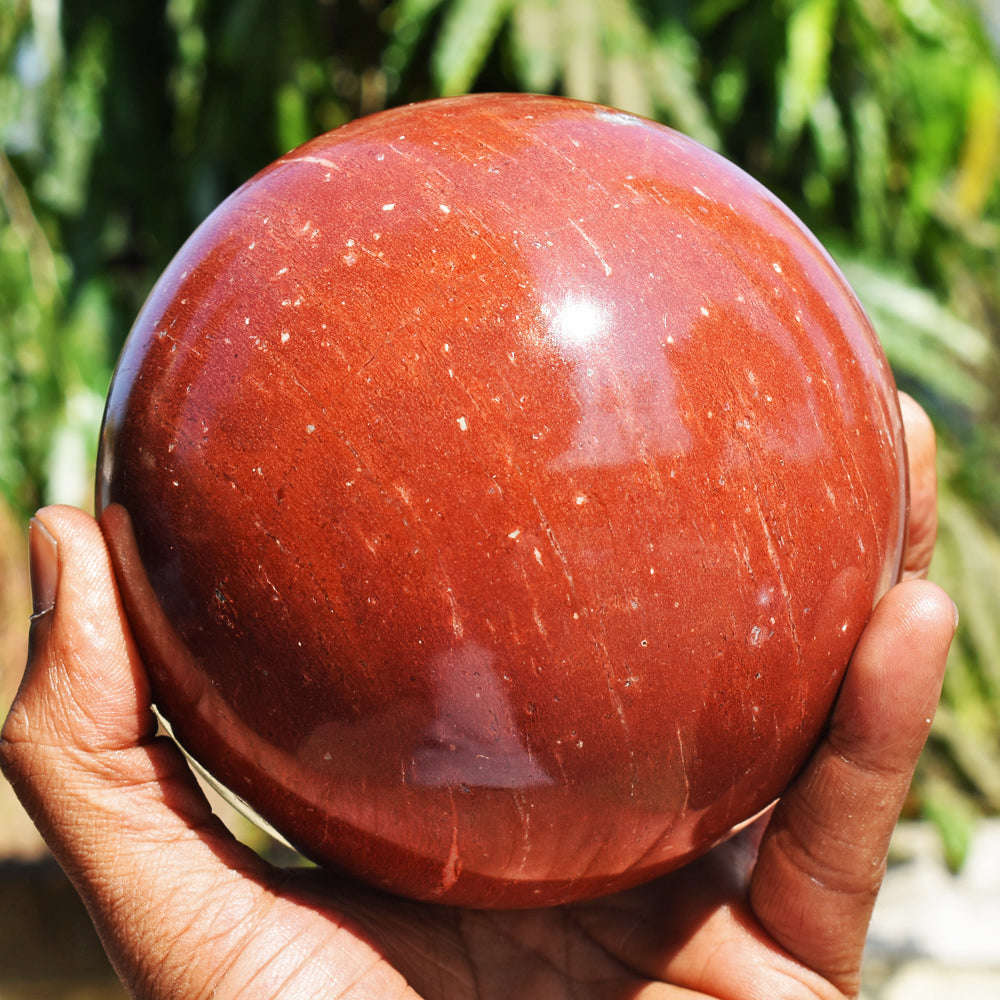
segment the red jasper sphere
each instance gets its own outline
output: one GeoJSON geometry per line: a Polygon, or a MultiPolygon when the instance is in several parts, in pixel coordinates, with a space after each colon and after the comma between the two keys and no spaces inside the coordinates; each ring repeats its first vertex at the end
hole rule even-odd
{"type": "Polygon", "coordinates": [[[780,202],[730,163],[664,126],[601,107],[542,96],[494,95],[429,102],[364,118],[287,154],[236,191],[190,238],[154,289],[126,344],[107,403],[97,496],[122,593],[160,708],[192,754],[311,858],[405,895],[475,906],[540,906],[609,892],[657,875],[701,853],[779,796],[815,744],[862,626],[897,575],[907,514],[901,418],[888,364],[858,303],[826,253],[780,202]]]}

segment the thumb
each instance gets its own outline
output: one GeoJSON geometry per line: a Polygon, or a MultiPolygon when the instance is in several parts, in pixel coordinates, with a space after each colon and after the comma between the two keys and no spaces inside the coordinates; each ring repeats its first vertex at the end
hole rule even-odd
{"type": "Polygon", "coordinates": [[[40,511],[30,526],[34,603],[27,670],[0,737],[0,760],[4,773],[86,903],[119,974],[132,985],[155,979],[168,986],[165,995],[194,995],[185,985],[195,963],[178,942],[195,940],[209,929],[216,944],[246,934],[247,916],[260,905],[268,866],[232,838],[214,817],[178,750],[156,735],[147,683],[119,601],[100,527],[81,511],[53,506],[40,511]],[[235,879],[235,873],[255,875],[254,879],[235,879]]]}
{"type": "Polygon", "coordinates": [[[855,650],[825,736],[811,760],[777,805],[765,833],[750,889],[750,902],[760,922],[785,949],[853,996],[872,908],[883,876],[890,839],[931,724],[956,623],[954,604],[938,587],[921,579],[898,584],[880,601],[855,650]]]}
{"type": "Polygon", "coordinates": [[[86,515],[70,508],[53,507],[41,511],[32,519],[29,529],[33,607],[27,668],[4,731],[4,739],[14,741],[31,726],[30,744],[98,754],[121,749],[151,737],[156,730],[147,684],[132,643],[113,584],[107,555],[98,526],[86,515]]]}

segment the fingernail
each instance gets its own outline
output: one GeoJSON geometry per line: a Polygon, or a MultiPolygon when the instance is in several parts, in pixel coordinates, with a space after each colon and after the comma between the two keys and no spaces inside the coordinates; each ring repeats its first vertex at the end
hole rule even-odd
{"type": "Polygon", "coordinates": [[[32,622],[52,611],[54,607],[59,574],[58,555],[58,542],[39,519],[32,517],[29,528],[30,570],[33,605],[32,622]]]}
{"type": "Polygon", "coordinates": [[[954,626],[957,631],[960,619],[959,609],[956,603],[952,600],[954,619],[954,626]]]}

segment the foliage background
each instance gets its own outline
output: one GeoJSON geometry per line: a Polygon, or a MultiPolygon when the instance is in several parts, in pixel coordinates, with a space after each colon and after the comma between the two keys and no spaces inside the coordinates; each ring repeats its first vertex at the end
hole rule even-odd
{"type": "Polygon", "coordinates": [[[909,807],[938,823],[953,863],[960,862],[974,816],[1000,810],[1000,619],[994,604],[1000,569],[1000,292],[996,263],[1000,240],[1000,25],[995,8],[967,0],[357,0],[160,0],[133,4],[110,0],[0,0],[0,496],[20,522],[42,502],[89,504],[97,429],[111,369],[129,326],[156,276],[197,223],[233,188],[281,153],[314,134],[389,105],[468,90],[532,90],[597,100],[657,118],[720,150],[784,198],[834,253],[872,315],[902,385],[928,407],[941,433],[942,527],[933,576],[951,590],[964,614],[941,706],[909,807]]]}

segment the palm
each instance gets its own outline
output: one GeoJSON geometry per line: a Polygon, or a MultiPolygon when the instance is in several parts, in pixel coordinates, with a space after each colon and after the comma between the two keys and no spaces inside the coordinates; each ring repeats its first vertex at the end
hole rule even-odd
{"type": "Polygon", "coordinates": [[[201,954],[201,959],[228,972],[214,984],[219,996],[240,995],[248,982],[267,987],[280,980],[288,996],[312,997],[318,971],[350,965],[360,971],[352,986],[366,998],[412,996],[411,988],[427,1000],[479,1000],[593,998],[749,997],[760,996],[840,997],[840,991],[778,949],[754,918],[746,900],[760,827],[748,830],[687,868],[648,885],[606,899],[548,910],[474,911],[410,903],[340,883],[318,871],[271,873],[262,880],[271,895],[267,921],[241,937],[232,955],[201,954]],[[303,960],[268,968],[271,955],[287,956],[291,950],[303,960]],[[754,968],[758,993],[748,992],[746,968],[754,968]]]}

